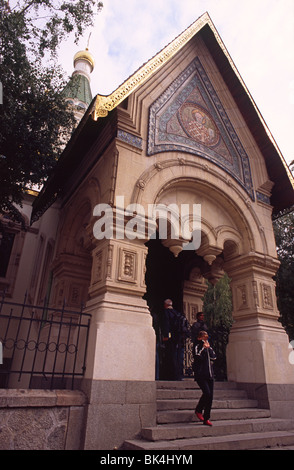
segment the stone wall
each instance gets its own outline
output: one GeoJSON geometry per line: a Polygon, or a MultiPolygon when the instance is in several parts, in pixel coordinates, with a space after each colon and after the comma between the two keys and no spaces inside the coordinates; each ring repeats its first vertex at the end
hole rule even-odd
{"type": "Polygon", "coordinates": [[[84,450],[109,450],[120,449],[126,439],[135,439],[140,433],[142,428],[156,425],[156,381],[140,381],[90,380],[84,380],[83,384],[84,390],[88,398],[87,414],[85,430],[84,450]]]}
{"type": "Polygon", "coordinates": [[[44,390],[0,389],[0,450],[78,450],[82,448],[83,440],[84,413],[86,402],[86,397],[81,391],[56,390],[52,391],[44,390]]]}

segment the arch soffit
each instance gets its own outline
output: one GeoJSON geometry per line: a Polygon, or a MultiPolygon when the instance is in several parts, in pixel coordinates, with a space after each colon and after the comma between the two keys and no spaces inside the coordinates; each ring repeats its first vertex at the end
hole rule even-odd
{"type": "Polygon", "coordinates": [[[238,248],[238,253],[243,253],[250,251],[254,251],[255,247],[255,242],[250,226],[237,205],[217,188],[217,190],[210,184],[206,181],[204,182],[197,178],[198,189],[191,188],[191,183],[195,184],[195,178],[191,177],[180,177],[174,179],[169,183],[164,185],[159,190],[156,198],[155,203],[164,201],[164,196],[180,188],[181,190],[186,189],[188,195],[193,193],[202,197],[205,189],[208,193],[205,198],[212,205],[217,206],[216,212],[223,214],[224,222],[219,224],[219,217],[212,216],[208,219],[202,208],[201,217],[201,237],[203,246],[208,246],[223,249],[226,242],[233,242],[238,248]],[[232,225],[228,225],[228,214],[232,221],[232,225]]]}
{"type": "Polygon", "coordinates": [[[259,251],[266,254],[268,253],[268,248],[263,229],[255,212],[252,203],[247,194],[227,173],[219,170],[216,175],[215,168],[211,168],[208,164],[189,160],[181,156],[156,163],[144,171],[136,183],[133,192],[131,202],[143,205],[147,205],[146,201],[155,204],[162,195],[174,188],[181,186],[191,188],[191,183],[197,181],[198,187],[205,188],[209,191],[207,196],[211,198],[213,194],[218,195],[218,200],[224,203],[225,208],[233,211],[236,216],[236,225],[238,229],[227,226],[214,227],[209,222],[202,218],[203,226],[210,242],[212,242],[214,237],[218,237],[218,242],[223,244],[227,241],[232,241],[239,245],[243,245],[243,249],[251,251],[259,251]],[[234,197],[231,196],[233,191],[234,197]],[[247,247],[245,248],[247,240],[247,247]]]}

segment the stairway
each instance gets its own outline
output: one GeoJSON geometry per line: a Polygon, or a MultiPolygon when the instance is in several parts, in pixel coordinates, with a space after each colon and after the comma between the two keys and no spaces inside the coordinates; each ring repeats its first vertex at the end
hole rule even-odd
{"type": "Polygon", "coordinates": [[[274,448],[285,449],[292,449],[294,445],[294,420],[271,418],[270,410],[258,408],[257,402],[248,398],[245,391],[237,389],[236,384],[232,382],[216,382],[211,417],[213,427],[205,426],[196,418],[194,413],[195,407],[201,395],[200,389],[192,379],[186,379],[179,382],[157,381],[157,426],[142,429],[140,438],[124,441],[123,450],[143,450],[147,451],[158,450],[231,450],[270,449],[274,448]]]}

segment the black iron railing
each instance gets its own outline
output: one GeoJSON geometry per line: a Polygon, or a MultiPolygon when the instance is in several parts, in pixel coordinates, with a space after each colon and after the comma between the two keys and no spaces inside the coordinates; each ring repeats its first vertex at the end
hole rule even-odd
{"type": "Polygon", "coordinates": [[[3,359],[0,365],[0,388],[69,388],[73,389],[77,384],[77,380],[83,377],[86,366],[86,356],[89,330],[91,315],[81,311],[74,311],[65,308],[65,302],[61,308],[49,308],[46,303],[42,306],[27,305],[27,298],[26,294],[22,304],[9,302],[3,294],[0,298],[0,341],[2,345],[3,359]]]}
{"type": "Polygon", "coordinates": [[[188,338],[185,343],[184,355],[183,368],[183,372],[185,377],[189,377],[193,376],[192,363],[193,365],[193,354],[192,349],[193,351],[193,346],[192,341],[188,338]]]}

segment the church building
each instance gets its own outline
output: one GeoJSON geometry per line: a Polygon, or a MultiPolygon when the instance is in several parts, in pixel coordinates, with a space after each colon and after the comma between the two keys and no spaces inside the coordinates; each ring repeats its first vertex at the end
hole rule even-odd
{"type": "Polygon", "coordinates": [[[79,386],[86,393],[88,401],[84,442],[84,449],[111,449],[139,433],[142,426],[154,425],[156,418],[156,339],[154,321],[166,298],[172,298],[177,309],[183,311],[191,324],[201,309],[207,279],[214,284],[226,272],[231,280],[234,320],[227,349],[227,379],[241,385],[256,399],[267,403],[273,416],[293,415],[294,368],[288,361],[288,338],[278,319],[274,277],[279,267],[271,215],[294,204],[294,181],[285,161],[262,116],[220,37],[209,15],[205,13],[108,96],[97,95],[92,98],[89,80],[95,62],[88,50],[77,53],[74,59],[75,71],[64,93],[77,112],[79,122],[57,163],[55,171],[36,198],[33,194],[27,212],[28,231],[15,233],[10,262],[0,282],[6,286],[12,298],[20,298],[27,289],[31,303],[40,305],[49,294],[50,308],[61,309],[65,297],[69,308],[79,310],[81,303],[91,318],[83,376],[79,386]],[[163,211],[157,209],[168,208],[165,236],[159,236],[163,211]],[[174,231],[174,222],[179,216],[186,230],[174,231]],[[17,269],[26,273],[20,286],[17,280],[17,269]],[[197,207],[197,231],[193,231],[197,207]],[[286,400],[280,400],[281,389],[286,400]]]}

